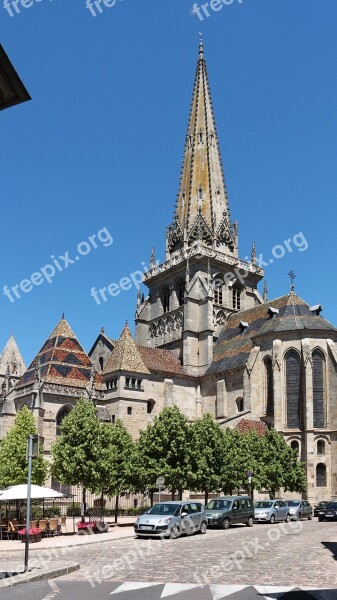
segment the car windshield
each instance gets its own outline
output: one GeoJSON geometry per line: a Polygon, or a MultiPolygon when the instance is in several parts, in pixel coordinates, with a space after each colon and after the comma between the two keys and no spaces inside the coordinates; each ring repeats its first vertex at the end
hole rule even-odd
{"type": "Polygon", "coordinates": [[[328,503],[327,507],[328,509],[332,509],[337,510],[337,502],[331,502],[329,503],[328,503]]]}
{"type": "Polygon", "coordinates": [[[257,501],[254,503],[254,507],[257,508],[271,508],[273,506],[273,502],[269,501],[257,501]]]}
{"type": "Polygon", "coordinates": [[[228,509],[231,507],[232,501],[230,500],[213,500],[211,501],[210,501],[206,508],[210,510],[223,510],[228,509]]]}
{"type": "Polygon", "coordinates": [[[160,503],[162,504],[155,504],[152,508],[151,507],[147,513],[147,514],[156,515],[174,515],[179,512],[180,505],[165,503],[160,503]]]}
{"type": "Polygon", "coordinates": [[[290,501],[287,501],[288,506],[292,507],[296,507],[299,506],[300,502],[298,501],[294,501],[288,500],[290,501]]]}
{"type": "Polygon", "coordinates": [[[320,502],[317,506],[317,508],[323,508],[327,507],[329,503],[325,501],[320,502]]]}

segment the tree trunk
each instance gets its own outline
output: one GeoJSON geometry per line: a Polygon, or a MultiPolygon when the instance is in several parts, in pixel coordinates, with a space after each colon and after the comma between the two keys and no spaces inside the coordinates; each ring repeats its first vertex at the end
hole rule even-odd
{"type": "Polygon", "coordinates": [[[102,511],[103,511],[104,507],[104,492],[102,489],[100,502],[102,511]]]}
{"type": "Polygon", "coordinates": [[[179,491],[179,500],[182,501],[183,490],[181,488],[179,491]]]}
{"type": "Polygon", "coordinates": [[[150,501],[151,507],[153,506],[154,502],[154,490],[152,490],[154,489],[150,490],[150,501]]]}
{"type": "Polygon", "coordinates": [[[205,507],[208,503],[208,498],[209,494],[207,489],[205,489],[205,507]]]}
{"type": "Polygon", "coordinates": [[[81,520],[84,524],[85,520],[85,516],[86,500],[86,488],[83,487],[82,492],[82,498],[81,515],[81,520]]]}
{"type": "Polygon", "coordinates": [[[115,524],[117,524],[118,520],[119,501],[119,496],[117,493],[116,497],[115,508],[115,524]]]}
{"type": "Polygon", "coordinates": [[[176,490],[172,489],[172,501],[176,500],[175,499],[175,491],[176,490]]]}

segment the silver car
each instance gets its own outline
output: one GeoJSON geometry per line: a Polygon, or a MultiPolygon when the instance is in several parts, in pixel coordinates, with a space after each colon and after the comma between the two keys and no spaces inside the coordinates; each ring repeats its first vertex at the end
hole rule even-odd
{"type": "Polygon", "coordinates": [[[171,502],[164,502],[155,504],[147,513],[137,518],[134,527],[136,537],[160,537],[176,539],[182,534],[190,535],[197,532],[205,534],[207,530],[207,520],[204,505],[196,501],[173,501],[171,502]]]}
{"type": "Polygon", "coordinates": [[[292,520],[299,520],[302,518],[308,518],[308,520],[311,520],[313,515],[313,511],[312,507],[310,503],[304,500],[288,500],[287,503],[289,510],[290,516],[292,520]]]}
{"type": "Polygon", "coordinates": [[[272,524],[278,521],[290,522],[290,515],[289,508],[285,501],[278,499],[273,500],[262,500],[254,502],[254,522],[267,522],[272,524]]]}

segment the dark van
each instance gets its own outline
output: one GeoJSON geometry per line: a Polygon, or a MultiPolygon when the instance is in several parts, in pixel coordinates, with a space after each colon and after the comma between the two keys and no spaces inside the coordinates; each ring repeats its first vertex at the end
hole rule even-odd
{"type": "Polygon", "coordinates": [[[206,507],[207,523],[209,527],[220,527],[227,530],[232,524],[243,523],[250,527],[253,527],[254,515],[254,508],[252,500],[249,496],[223,496],[211,500],[206,507]]]}

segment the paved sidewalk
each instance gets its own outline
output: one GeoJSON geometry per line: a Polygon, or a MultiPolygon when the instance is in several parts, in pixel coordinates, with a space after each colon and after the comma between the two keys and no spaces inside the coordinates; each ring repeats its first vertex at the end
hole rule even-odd
{"type": "MultiPolygon", "coordinates": [[[[117,525],[110,526],[109,532],[105,533],[86,535],[75,533],[66,533],[59,536],[44,538],[39,542],[30,544],[30,551],[35,551],[49,549],[71,547],[94,544],[104,542],[134,537],[133,524],[135,519],[132,517],[121,517],[117,525]]],[[[0,543],[0,572],[2,569],[4,560],[3,557],[9,553],[24,552],[24,544],[19,540],[2,540],[0,543]]]]}

